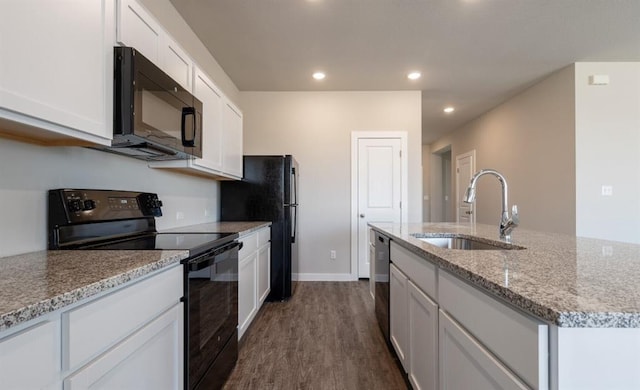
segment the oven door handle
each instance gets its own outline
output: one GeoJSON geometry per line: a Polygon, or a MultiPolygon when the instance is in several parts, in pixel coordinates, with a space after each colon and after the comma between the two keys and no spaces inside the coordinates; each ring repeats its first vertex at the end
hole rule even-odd
{"type": "Polygon", "coordinates": [[[234,242],[223,247],[214,249],[207,253],[200,256],[192,261],[187,263],[189,271],[198,271],[205,268],[209,267],[214,264],[221,260],[216,261],[216,257],[221,254],[230,250],[231,250],[237,246],[239,251],[243,246],[243,242],[234,242]]]}

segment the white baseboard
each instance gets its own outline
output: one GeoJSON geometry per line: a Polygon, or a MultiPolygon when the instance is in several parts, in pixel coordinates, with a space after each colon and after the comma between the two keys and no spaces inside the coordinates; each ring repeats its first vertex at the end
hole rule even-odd
{"type": "Polygon", "coordinates": [[[292,274],[292,280],[301,281],[338,281],[343,282],[350,281],[354,281],[350,273],[341,274],[329,273],[325,274],[315,273],[299,273],[297,274],[292,274]]]}

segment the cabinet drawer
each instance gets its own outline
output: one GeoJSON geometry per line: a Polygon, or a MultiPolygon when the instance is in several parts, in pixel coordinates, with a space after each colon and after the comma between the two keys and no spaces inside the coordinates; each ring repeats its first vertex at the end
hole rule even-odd
{"type": "Polygon", "coordinates": [[[63,339],[62,344],[63,370],[70,370],[96,356],[145,324],[170,307],[175,305],[183,294],[183,266],[178,266],[91,302],[74,310],[63,314],[63,339]]]}
{"type": "Polygon", "coordinates": [[[239,238],[239,241],[243,243],[243,245],[239,252],[239,259],[242,260],[247,256],[253,253],[257,250],[258,246],[258,235],[256,231],[250,234],[239,238]]]}
{"type": "Polygon", "coordinates": [[[258,231],[258,246],[261,247],[266,244],[270,241],[271,230],[268,226],[268,228],[264,228],[258,231]]]}
{"type": "Polygon", "coordinates": [[[534,388],[544,389],[549,387],[548,366],[548,325],[523,314],[452,275],[441,270],[438,277],[439,301],[441,309],[448,313],[470,333],[529,385],[534,388]]]}
{"type": "Polygon", "coordinates": [[[419,288],[437,302],[436,271],[436,266],[427,260],[421,258],[391,241],[390,248],[390,260],[419,288]]]}

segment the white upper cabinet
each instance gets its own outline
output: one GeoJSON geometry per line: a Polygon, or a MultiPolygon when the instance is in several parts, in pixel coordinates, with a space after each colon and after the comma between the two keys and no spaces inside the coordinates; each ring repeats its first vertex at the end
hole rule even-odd
{"type": "Polygon", "coordinates": [[[203,155],[201,159],[196,159],[195,163],[205,168],[217,171],[221,171],[223,167],[222,156],[222,115],[223,95],[212,82],[203,72],[196,68],[194,85],[195,95],[203,104],[203,155]]]}
{"type": "Polygon", "coordinates": [[[0,130],[16,137],[52,144],[73,144],[78,140],[107,145],[112,137],[112,106],[113,52],[115,29],[113,0],[92,1],[80,0],[55,1],[43,0],[3,2],[0,14],[0,130]]]}
{"type": "Polygon", "coordinates": [[[243,139],[243,118],[240,110],[227,100],[224,106],[222,120],[224,132],[223,133],[223,166],[225,172],[234,177],[241,178],[243,174],[243,149],[242,145],[243,139]]]}
{"type": "Polygon", "coordinates": [[[170,76],[187,90],[193,92],[192,78],[194,67],[193,62],[186,52],[175,42],[167,35],[164,40],[161,50],[160,67],[170,76]]]}
{"type": "Polygon", "coordinates": [[[160,58],[160,48],[162,39],[163,31],[161,27],[137,1],[133,0],[119,0],[117,10],[118,15],[117,22],[117,40],[120,45],[133,47],[155,64],[159,64],[160,58]]]}
{"type": "Polygon", "coordinates": [[[185,51],[166,33],[162,27],[148,11],[135,0],[118,0],[117,41],[120,45],[133,47],[155,64],[187,90],[193,91],[192,81],[193,77],[193,62],[185,51]]]}

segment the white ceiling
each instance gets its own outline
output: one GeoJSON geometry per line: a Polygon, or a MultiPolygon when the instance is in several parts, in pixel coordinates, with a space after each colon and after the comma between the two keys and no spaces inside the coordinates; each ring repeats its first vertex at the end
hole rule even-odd
{"type": "Polygon", "coordinates": [[[454,129],[494,107],[552,72],[577,61],[640,61],[640,0],[170,0],[241,91],[396,90],[421,90],[423,101],[423,143],[430,143],[447,131],[454,129]],[[424,76],[418,81],[409,81],[405,75],[412,70],[420,70],[424,76]],[[311,74],[317,70],[324,70],[328,77],[320,83],[312,79],[311,74]],[[456,106],[455,113],[448,115],[441,111],[446,104],[456,106]]]}

